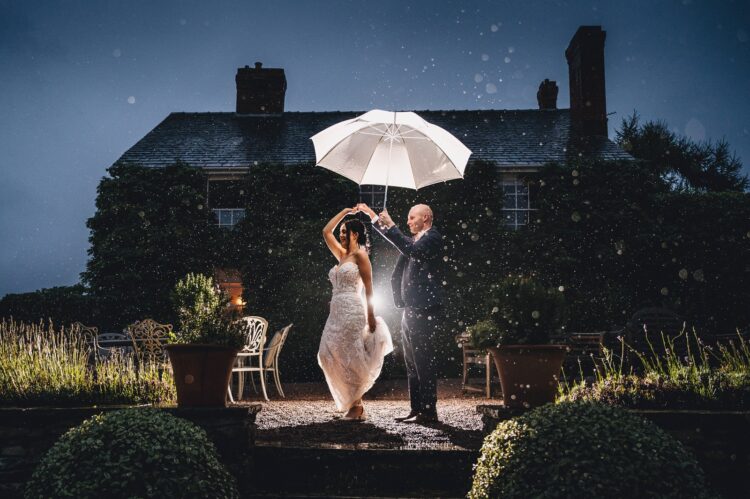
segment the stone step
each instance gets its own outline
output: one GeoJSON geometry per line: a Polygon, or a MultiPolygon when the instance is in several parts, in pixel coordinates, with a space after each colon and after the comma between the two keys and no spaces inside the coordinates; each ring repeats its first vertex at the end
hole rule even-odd
{"type": "Polygon", "coordinates": [[[321,447],[281,447],[259,444],[252,451],[248,473],[245,477],[239,477],[242,483],[243,495],[247,497],[375,497],[452,498],[465,497],[471,485],[472,467],[478,456],[477,451],[456,448],[444,449],[376,449],[353,446],[321,447]]]}

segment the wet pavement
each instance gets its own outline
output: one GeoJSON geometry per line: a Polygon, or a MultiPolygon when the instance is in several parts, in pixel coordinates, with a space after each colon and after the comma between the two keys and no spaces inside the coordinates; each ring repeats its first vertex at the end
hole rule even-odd
{"type": "MultiPolygon", "coordinates": [[[[482,422],[475,406],[489,402],[486,398],[468,394],[462,394],[459,380],[440,380],[438,396],[438,412],[439,422],[426,424],[396,422],[393,417],[406,415],[409,411],[408,395],[405,380],[380,381],[364,398],[365,409],[368,416],[366,422],[341,421],[324,383],[283,384],[287,398],[278,397],[273,389],[269,390],[270,402],[261,401],[263,408],[257,418],[257,445],[264,446],[399,450],[477,450],[482,444],[482,422]]],[[[247,402],[259,402],[258,397],[249,389],[247,402]]]]}

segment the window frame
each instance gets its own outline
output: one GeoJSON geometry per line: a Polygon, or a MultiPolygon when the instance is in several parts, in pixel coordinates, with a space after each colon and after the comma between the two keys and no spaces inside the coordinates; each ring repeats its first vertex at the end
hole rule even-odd
{"type": "Polygon", "coordinates": [[[517,175],[511,174],[505,174],[499,180],[499,188],[503,196],[503,207],[502,209],[504,226],[512,230],[519,230],[528,225],[532,212],[537,211],[533,206],[532,197],[532,182],[527,179],[521,178],[517,175]],[[509,194],[513,198],[513,207],[505,208],[509,194]],[[525,206],[519,207],[519,198],[526,198],[525,206]],[[519,214],[525,214],[525,221],[519,223],[519,214]],[[505,192],[509,186],[513,187],[512,193],[505,192]],[[519,194],[519,186],[524,188],[519,194]]]}
{"type": "Polygon", "coordinates": [[[237,225],[241,220],[245,218],[246,214],[244,208],[212,208],[211,211],[214,215],[216,219],[215,225],[221,228],[225,228],[230,229],[237,225]],[[225,224],[221,223],[221,216],[222,212],[230,212],[230,224],[225,224]],[[242,216],[238,216],[240,212],[242,216]]]}

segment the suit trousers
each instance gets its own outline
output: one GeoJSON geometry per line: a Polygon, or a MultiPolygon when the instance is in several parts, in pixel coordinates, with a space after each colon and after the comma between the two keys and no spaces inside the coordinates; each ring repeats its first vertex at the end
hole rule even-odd
{"type": "Polygon", "coordinates": [[[416,308],[406,307],[402,316],[401,331],[405,362],[407,371],[411,410],[425,414],[436,414],[437,392],[437,373],[436,352],[435,348],[437,331],[442,319],[442,306],[434,306],[427,308],[416,308]]]}

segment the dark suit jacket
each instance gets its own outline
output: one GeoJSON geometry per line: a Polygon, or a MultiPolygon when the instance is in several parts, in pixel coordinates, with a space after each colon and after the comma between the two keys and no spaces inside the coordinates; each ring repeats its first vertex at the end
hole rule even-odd
{"type": "Polygon", "coordinates": [[[399,308],[426,308],[443,304],[443,292],[440,268],[441,260],[442,237],[436,229],[432,226],[416,243],[412,237],[404,235],[395,225],[388,229],[382,229],[373,223],[373,228],[396,247],[401,254],[391,279],[391,283],[395,305],[399,308]]]}

